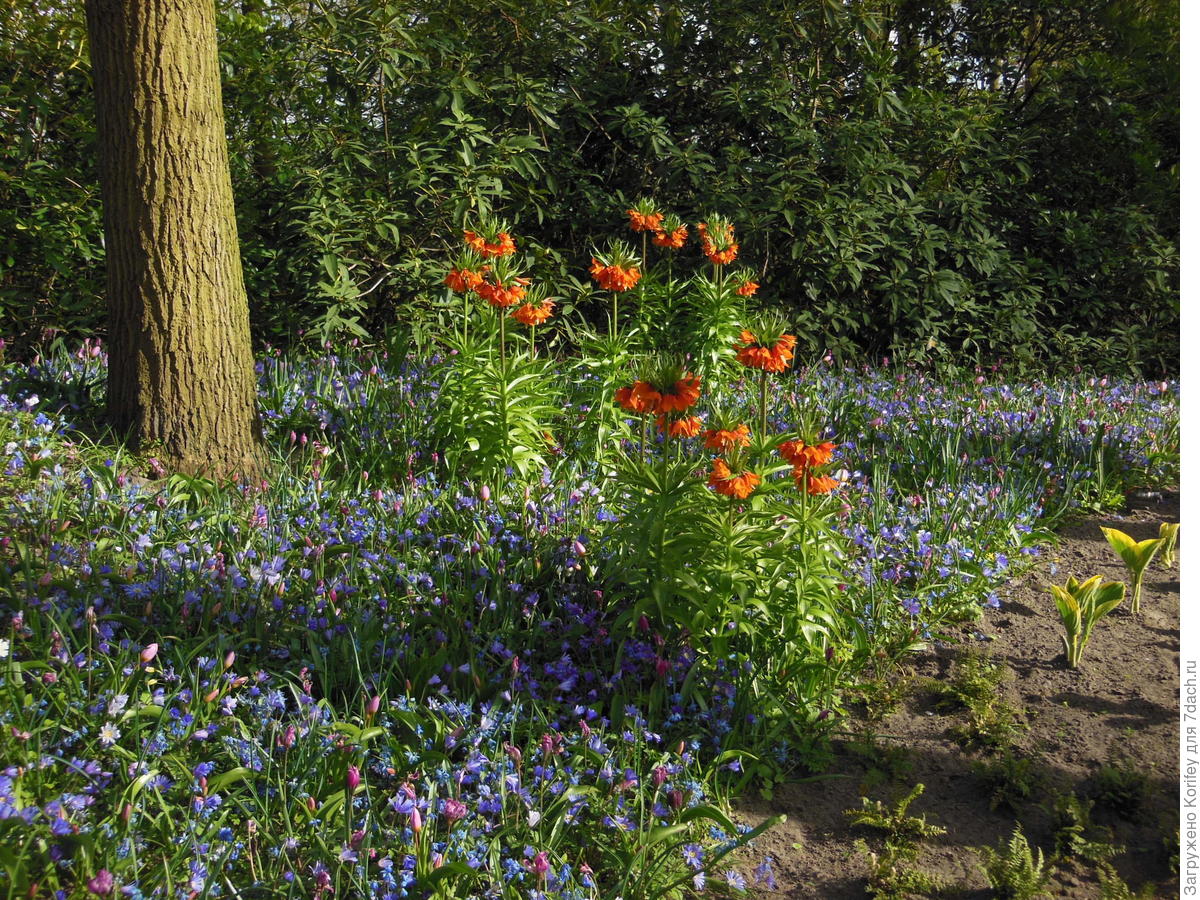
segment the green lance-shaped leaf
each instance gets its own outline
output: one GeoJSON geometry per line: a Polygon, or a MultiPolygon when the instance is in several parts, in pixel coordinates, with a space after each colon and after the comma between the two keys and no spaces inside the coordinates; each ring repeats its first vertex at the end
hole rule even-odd
{"type": "Polygon", "coordinates": [[[1065,587],[1054,586],[1050,588],[1060,615],[1065,633],[1063,640],[1068,665],[1072,668],[1077,668],[1095,625],[1102,618],[1118,606],[1124,600],[1125,586],[1117,582],[1101,582],[1100,576],[1096,575],[1081,583],[1071,576],[1065,587]]]}
{"type": "Polygon", "coordinates": [[[1170,568],[1174,566],[1176,545],[1180,523],[1161,523],[1159,533],[1159,539],[1162,543],[1161,560],[1165,568],[1170,568]]]}
{"type": "Polygon", "coordinates": [[[1142,582],[1145,570],[1162,545],[1162,538],[1154,538],[1136,542],[1128,535],[1117,529],[1101,527],[1102,532],[1114,550],[1122,560],[1130,573],[1132,585],[1132,597],[1131,610],[1136,616],[1140,611],[1140,602],[1142,582]]]}

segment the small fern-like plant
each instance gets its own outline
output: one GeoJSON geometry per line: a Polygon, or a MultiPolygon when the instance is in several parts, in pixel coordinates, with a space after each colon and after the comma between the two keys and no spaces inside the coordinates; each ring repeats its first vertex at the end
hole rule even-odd
{"type": "Polygon", "coordinates": [[[1042,851],[1031,848],[1019,825],[1006,845],[1002,841],[997,850],[987,847],[979,848],[983,859],[982,868],[989,884],[996,892],[996,896],[1008,900],[1034,900],[1038,898],[1052,896],[1046,891],[1055,870],[1046,864],[1042,851]]]}
{"type": "Polygon", "coordinates": [[[907,812],[909,807],[925,790],[924,784],[918,782],[909,793],[890,808],[881,801],[862,797],[862,808],[846,810],[845,815],[850,818],[852,827],[866,827],[882,832],[889,843],[912,844],[921,839],[945,834],[945,828],[928,823],[925,816],[910,816],[907,812]]]}
{"type": "Polygon", "coordinates": [[[1077,668],[1096,623],[1120,604],[1124,599],[1125,585],[1115,582],[1101,583],[1100,576],[1096,575],[1081,583],[1071,576],[1064,587],[1052,585],[1051,590],[1062,621],[1065,633],[1063,640],[1068,667],[1077,668]]]}
{"type": "Polygon", "coordinates": [[[1100,900],[1154,900],[1156,895],[1155,886],[1152,882],[1144,884],[1141,889],[1135,893],[1119,875],[1109,863],[1103,862],[1098,865],[1097,870],[1100,886],[1100,900]]]}
{"type": "Polygon", "coordinates": [[[1139,615],[1142,586],[1145,571],[1162,545],[1162,538],[1154,538],[1137,542],[1128,535],[1117,529],[1101,527],[1102,532],[1110,545],[1121,559],[1130,573],[1132,594],[1131,611],[1134,615],[1139,615]]]}

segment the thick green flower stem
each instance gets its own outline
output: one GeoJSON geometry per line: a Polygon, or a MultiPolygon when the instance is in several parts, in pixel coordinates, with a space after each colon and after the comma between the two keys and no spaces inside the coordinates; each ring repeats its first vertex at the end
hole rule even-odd
{"type": "MultiPolygon", "coordinates": [[[[464,291],[463,296],[463,309],[462,332],[462,338],[465,346],[467,338],[469,318],[470,316],[470,291],[464,291]]],[[[447,290],[447,300],[452,293],[448,288],[447,290]]]]}
{"type": "MultiPolygon", "coordinates": [[[[507,399],[508,383],[507,360],[505,347],[506,339],[506,314],[503,308],[497,308],[497,312],[500,318],[499,327],[500,396],[500,407],[499,412],[501,429],[500,433],[504,448],[508,451],[509,432],[507,418],[507,399]]],[[[504,471],[497,474],[500,481],[504,482],[504,471]]],[[[501,492],[506,485],[501,483],[501,492]]]]}
{"type": "Polygon", "coordinates": [[[618,305],[618,292],[614,291],[612,297],[612,307],[610,325],[610,337],[615,343],[616,335],[616,329],[618,305]]]}
{"type": "Polygon", "coordinates": [[[497,308],[497,312],[499,316],[499,359],[502,382],[506,384],[507,377],[506,354],[506,314],[502,308],[497,308]]]}
{"type": "Polygon", "coordinates": [[[1131,613],[1136,616],[1140,614],[1140,603],[1144,573],[1138,573],[1133,575],[1132,580],[1132,601],[1130,609],[1131,613]]]}
{"type": "Polygon", "coordinates": [[[766,370],[760,370],[759,411],[759,445],[763,447],[767,431],[767,400],[768,374],[766,370]]]}

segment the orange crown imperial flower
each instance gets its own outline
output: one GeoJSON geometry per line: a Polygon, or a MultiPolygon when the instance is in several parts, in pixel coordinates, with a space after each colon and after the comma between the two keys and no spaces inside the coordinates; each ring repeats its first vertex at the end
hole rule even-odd
{"type": "Polygon", "coordinates": [[[677,380],[671,388],[662,392],[657,411],[663,413],[676,412],[684,412],[697,402],[700,395],[701,378],[688,372],[681,378],[677,380]]]}
{"type": "Polygon", "coordinates": [[[737,294],[744,297],[749,297],[754,295],[761,285],[747,278],[736,290],[737,294]]]}
{"type": "Polygon", "coordinates": [[[505,285],[484,281],[475,288],[476,293],[492,306],[500,308],[507,308],[518,304],[526,296],[526,286],[530,284],[530,278],[514,278],[512,285],[505,285]]]}
{"type": "Polygon", "coordinates": [[[748,367],[776,373],[784,372],[792,360],[796,340],[795,336],[784,334],[770,347],[761,346],[752,331],[744,328],[736,345],[737,349],[736,357],[739,362],[748,367]]]}
{"type": "Polygon", "coordinates": [[[793,470],[793,477],[798,488],[803,488],[809,495],[821,495],[830,493],[839,486],[839,481],[829,476],[816,476],[809,474],[808,470],[799,467],[793,470]]]}
{"type": "Polygon", "coordinates": [[[660,432],[665,432],[670,438],[686,437],[690,438],[698,435],[702,429],[703,423],[699,416],[690,416],[669,420],[666,414],[659,414],[655,422],[660,432]]]}
{"type": "Polygon", "coordinates": [[[471,230],[464,230],[463,235],[465,243],[484,257],[497,257],[510,255],[515,252],[516,248],[513,238],[506,231],[500,231],[496,233],[494,242],[490,242],[484,237],[471,230]]]}
{"type": "Polygon", "coordinates": [[[697,223],[697,230],[700,236],[701,249],[713,265],[724,265],[733,262],[737,257],[739,246],[733,239],[734,227],[731,223],[719,218],[714,218],[711,231],[708,223],[697,223]]]}
{"type": "Polygon", "coordinates": [[[618,292],[623,292],[631,289],[637,284],[641,277],[641,273],[637,266],[630,266],[626,268],[616,265],[605,265],[593,258],[591,269],[591,273],[602,289],[618,292]]]}
{"type": "Polygon", "coordinates": [[[830,463],[836,445],[831,442],[824,442],[818,445],[806,444],[802,439],[783,442],[778,449],[783,458],[794,465],[797,470],[816,467],[830,463]]]}
{"type": "Polygon", "coordinates": [[[664,215],[660,212],[645,213],[635,209],[629,209],[626,211],[630,218],[630,227],[634,232],[659,231],[664,215]]]}
{"type": "Polygon", "coordinates": [[[465,268],[452,268],[445,278],[445,284],[453,291],[460,293],[472,292],[484,279],[484,273],[465,268]]]}
{"type": "Polygon", "coordinates": [[[704,432],[705,447],[723,453],[735,448],[748,446],[750,442],[750,433],[747,425],[739,424],[735,429],[710,429],[704,432]]]}
{"type": "Polygon", "coordinates": [[[744,499],[750,495],[761,481],[760,477],[752,471],[745,471],[735,475],[730,469],[724,459],[716,458],[713,464],[713,468],[707,484],[720,494],[738,499],[744,499]]]}
{"type": "Polygon", "coordinates": [[[628,411],[638,414],[654,413],[658,411],[658,404],[663,396],[647,382],[639,380],[632,385],[618,389],[615,395],[615,402],[628,411]]]}
{"type": "Polygon", "coordinates": [[[512,317],[519,322],[528,326],[534,326],[542,324],[553,316],[553,310],[556,304],[553,300],[548,299],[539,304],[527,303],[522,305],[512,312],[512,317]]]}
{"type": "Polygon", "coordinates": [[[657,230],[651,242],[657,246],[669,249],[680,249],[686,242],[688,235],[688,230],[686,225],[681,225],[669,232],[662,230],[657,230]]]}

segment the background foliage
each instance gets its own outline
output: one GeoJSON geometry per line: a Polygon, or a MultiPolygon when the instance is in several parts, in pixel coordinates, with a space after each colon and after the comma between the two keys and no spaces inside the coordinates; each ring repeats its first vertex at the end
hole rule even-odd
{"type": "MultiPolygon", "coordinates": [[[[614,233],[626,202],[648,194],[693,222],[715,209],[738,223],[744,261],[758,270],[767,302],[786,309],[807,352],[1009,362],[1021,367],[1120,368],[1155,375],[1178,367],[1178,3],[1167,0],[966,0],[806,0],[657,0],[443,0],[220,0],[219,32],[232,166],[253,324],[260,340],[278,344],[345,334],[380,336],[390,325],[430,325],[442,311],[440,251],[467,217],[496,210],[535,240],[524,245],[536,273],[563,283],[584,276],[593,236],[614,233]]],[[[88,60],[80,5],[25,0],[0,10],[0,317],[26,348],[60,332],[75,337],[103,333],[103,259],[88,60]]],[[[582,287],[573,299],[587,315],[604,310],[582,287]]]]}

